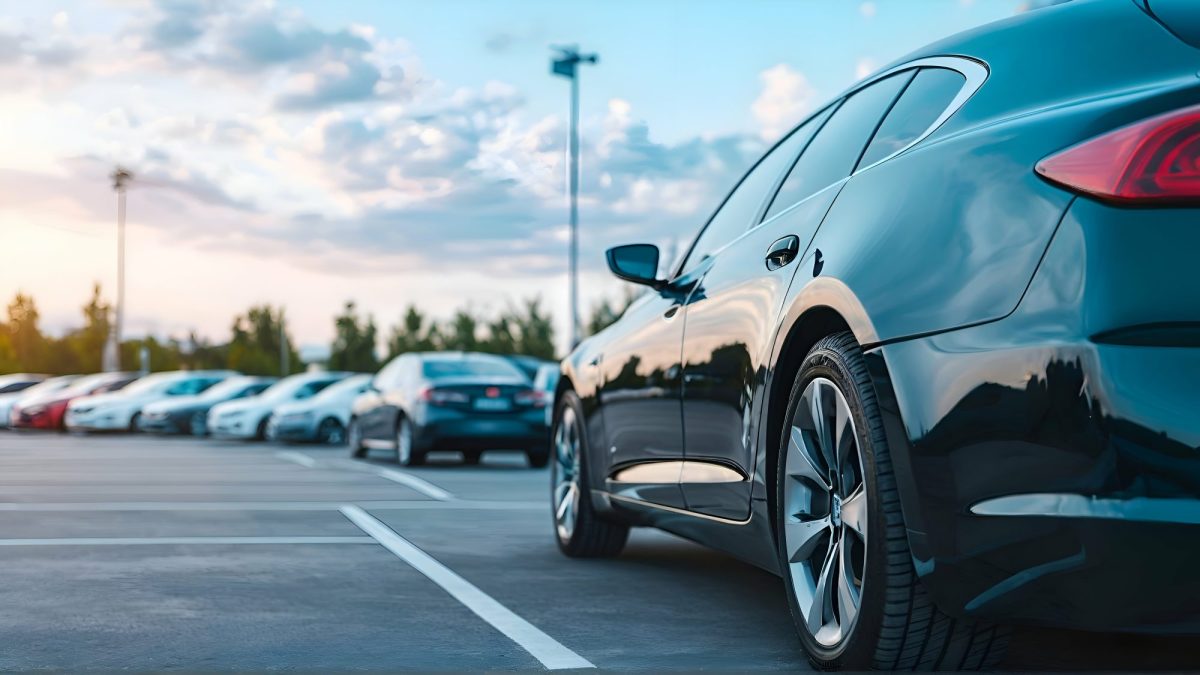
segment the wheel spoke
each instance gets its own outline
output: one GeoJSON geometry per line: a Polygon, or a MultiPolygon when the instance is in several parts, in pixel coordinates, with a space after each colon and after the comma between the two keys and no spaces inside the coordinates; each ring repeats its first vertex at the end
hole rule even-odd
{"type": "Polygon", "coordinates": [[[816,487],[826,492],[830,491],[831,487],[824,472],[815,465],[806,442],[803,429],[793,426],[791,432],[788,450],[786,470],[790,476],[806,479],[816,487]]]}
{"type": "Polygon", "coordinates": [[[827,517],[811,520],[789,520],[785,525],[785,542],[789,563],[799,563],[809,560],[813,555],[822,535],[831,532],[831,520],[827,517]]]}
{"type": "Polygon", "coordinates": [[[854,451],[856,447],[856,440],[851,421],[851,417],[849,409],[843,398],[838,395],[836,402],[836,407],[833,446],[838,476],[846,475],[848,464],[858,461],[854,451]]]}
{"type": "Polygon", "coordinates": [[[837,567],[837,577],[835,581],[838,605],[838,616],[839,622],[843,628],[850,625],[856,616],[860,605],[859,591],[854,584],[850,558],[843,554],[847,551],[846,542],[843,541],[839,548],[842,553],[837,567]]]}
{"type": "Polygon", "coordinates": [[[867,508],[864,484],[860,483],[856,489],[841,502],[841,520],[844,525],[865,540],[866,518],[866,508],[867,508]]]}
{"type": "Polygon", "coordinates": [[[825,624],[825,617],[830,614],[830,610],[832,606],[832,585],[835,573],[834,567],[839,558],[839,548],[836,542],[831,545],[816,581],[810,604],[805,617],[807,626],[812,634],[816,635],[825,624]]]}
{"type": "Polygon", "coordinates": [[[574,499],[577,489],[574,483],[565,483],[566,489],[556,512],[556,517],[559,521],[563,521],[565,516],[570,508],[574,499]]]}

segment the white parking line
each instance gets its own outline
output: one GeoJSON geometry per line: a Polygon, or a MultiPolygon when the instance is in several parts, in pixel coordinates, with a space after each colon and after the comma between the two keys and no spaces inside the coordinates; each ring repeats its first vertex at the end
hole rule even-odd
{"type": "Polygon", "coordinates": [[[350,520],[379,543],[442,588],[466,607],[523,648],[549,669],[594,668],[594,664],[577,654],[510,610],[357,506],[345,505],[340,510],[350,520]]]}
{"type": "Polygon", "coordinates": [[[118,546],[141,545],[237,545],[252,544],[256,545],[273,544],[358,544],[375,543],[375,538],[359,536],[280,536],[270,537],[209,536],[207,537],[143,537],[101,538],[93,537],[69,538],[0,539],[0,546],[118,546]]]}
{"type": "Polygon", "coordinates": [[[453,500],[454,496],[447,491],[427,481],[409,473],[389,468],[381,468],[376,471],[376,475],[401,484],[411,488],[433,499],[442,501],[453,500]]]}
{"type": "MultiPolygon", "coordinates": [[[[169,502],[154,501],[134,502],[0,502],[0,512],[77,512],[100,511],[336,511],[346,502],[342,500],[322,502],[169,502]]],[[[358,505],[370,509],[403,510],[510,510],[515,511],[548,509],[547,503],[540,501],[509,501],[463,500],[455,499],[449,501],[401,500],[357,501],[358,505]]]]}
{"type": "Polygon", "coordinates": [[[315,467],[317,463],[316,459],[302,453],[293,451],[279,451],[274,454],[277,458],[296,463],[309,468],[315,467]]]}

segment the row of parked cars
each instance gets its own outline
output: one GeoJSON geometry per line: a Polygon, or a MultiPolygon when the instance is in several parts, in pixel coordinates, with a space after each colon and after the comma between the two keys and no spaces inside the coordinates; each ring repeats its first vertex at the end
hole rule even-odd
{"type": "Polygon", "coordinates": [[[401,464],[419,464],[431,450],[459,450],[469,463],[477,462],[483,449],[511,449],[525,452],[535,466],[545,466],[548,456],[549,401],[557,380],[557,365],[534,359],[457,352],[408,354],[395,358],[375,375],[316,371],[281,378],[250,376],[227,370],[176,371],[147,374],[118,372],[50,377],[34,374],[0,375],[0,427],[91,432],[145,432],[253,440],[270,439],[291,442],[349,443],[354,456],[362,456],[372,448],[391,450],[401,464]]]}

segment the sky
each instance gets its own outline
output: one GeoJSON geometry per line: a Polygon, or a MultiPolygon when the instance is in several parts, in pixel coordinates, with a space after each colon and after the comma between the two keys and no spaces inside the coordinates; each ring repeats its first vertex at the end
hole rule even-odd
{"type": "Polygon", "coordinates": [[[217,341],[227,339],[232,316],[259,302],[285,306],[293,340],[304,347],[329,343],[343,302],[353,300],[386,331],[410,303],[441,319],[464,306],[486,315],[537,295],[553,313],[564,349],[567,331],[566,81],[549,75],[551,45],[576,44],[600,58],[581,72],[581,295],[583,312],[622,289],[604,268],[603,250],[618,243],[651,242],[670,250],[683,248],[740,174],[789,127],[860,78],[932,40],[1015,14],[1030,4],[1019,0],[830,0],[391,1],[51,0],[0,3],[0,259],[0,298],[6,303],[18,290],[33,295],[51,334],[75,327],[94,282],[112,300],[116,281],[116,200],[107,176],[119,164],[136,174],[128,194],[126,335],[186,336],[191,330],[217,341]]]}

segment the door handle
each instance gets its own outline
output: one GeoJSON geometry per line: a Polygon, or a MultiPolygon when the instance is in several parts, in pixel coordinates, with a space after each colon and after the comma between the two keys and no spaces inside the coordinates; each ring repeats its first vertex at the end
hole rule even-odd
{"type": "Polygon", "coordinates": [[[773,271],[781,268],[787,265],[797,257],[799,252],[799,238],[795,235],[789,235],[776,240],[770,247],[766,255],[765,260],[767,269],[773,271]]]}

